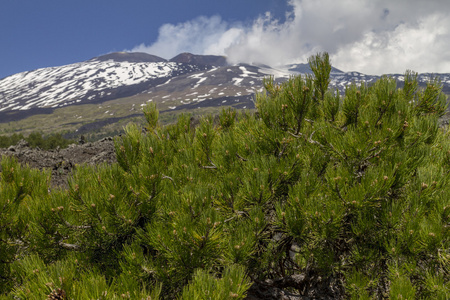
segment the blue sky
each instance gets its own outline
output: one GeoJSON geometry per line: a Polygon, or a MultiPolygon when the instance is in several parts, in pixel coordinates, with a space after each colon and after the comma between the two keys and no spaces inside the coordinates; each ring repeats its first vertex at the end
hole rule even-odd
{"type": "Polygon", "coordinates": [[[232,23],[239,22],[250,23],[260,15],[268,11],[274,12],[277,17],[283,17],[287,6],[285,2],[277,0],[229,0],[223,1],[207,0],[72,0],[0,0],[0,78],[19,72],[44,67],[62,65],[85,60],[102,54],[129,49],[142,43],[150,43],[157,39],[160,26],[167,23],[177,24],[194,19],[200,16],[220,16],[224,21],[232,23]]]}
{"type": "Polygon", "coordinates": [[[407,69],[423,72],[450,72],[450,1],[444,0],[204,0],[0,0],[0,78],[20,72],[38,68],[63,65],[86,60],[96,56],[116,51],[140,51],[170,58],[181,52],[226,55],[231,62],[258,62],[272,65],[306,61],[307,57],[320,51],[330,52],[333,65],[346,71],[358,71],[371,74],[390,73],[402,73],[407,69]]]}

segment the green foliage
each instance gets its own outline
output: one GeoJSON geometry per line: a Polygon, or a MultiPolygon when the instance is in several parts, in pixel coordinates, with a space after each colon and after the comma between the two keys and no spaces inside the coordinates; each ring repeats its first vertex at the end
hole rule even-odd
{"type": "Polygon", "coordinates": [[[24,137],[22,134],[18,134],[14,133],[13,135],[9,136],[0,136],[0,148],[6,148],[12,145],[16,145],[21,139],[24,139],[24,137]]]}
{"type": "Polygon", "coordinates": [[[270,78],[264,81],[266,92],[256,95],[257,114],[252,115],[224,109],[216,121],[210,116],[203,116],[194,128],[189,115],[181,115],[176,123],[163,127],[158,124],[158,112],[155,106],[145,108],[146,132],[136,125],[127,125],[124,135],[115,139],[117,165],[78,166],[67,190],[48,191],[49,174],[31,170],[8,158],[2,158],[0,185],[0,259],[1,276],[0,294],[18,299],[45,299],[51,293],[63,293],[70,299],[110,299],[121,298],[146,299],[205,299],[241,299],[245,297],[251,281],[272,279],[266,282],[283,282],[284,287],[306,295],[323,281],[334,280],[347,298],[356,299],[390,298],[395,299],[429,298],[448,299],[450,291],[450,142],[448,134],[438,127],[438,119],[447,108],[438,80],[432,80],[423,91],[418,88],[416,73],[406,72],[404,89],[398,89],[395,80],[385,76],[372,85],[352,84],[346,88],[345,96],[328,89],[330,66],[328,55],[323,53],[309,59],[314,76],[298,76],[278,85],[270,78]],[[292,275],[304,275],[302,284],[294,283],[292,275]]]}
{"type": "Polygon", "coordinates": [[[245,275],[245,268],[235,265],[231,265],[225,269],[221,278],[217,279],[206,271],[199,269],[195,272],[192,282],[184,288],[180,299],[186,300],[201,299],[218,299],[216,300],[225,299],[244,299],[246,290],[249,288],[250,284],[249,280],[245,275]]]}
{"type": "Polygon", "coordinates": [[[226,110],[224,107],[224,110],[223,108],[219,117],[220,122],[220,126],[223,128],[229,128],[233,126],[235,122],[236,118],[236,111],[231,108],[227,108],[226,110]]]}
{"type": "Polygon", "coordinates": [[[73,140],[67,139],[64,138],[61,133],[52,134],[48,136],[44,136],[39,132],[33,132],[28,135],[30,136],[25,137],[21,134],[14,134],[10,136],[0,136],[0,148],[6,148],[10,146],[15,145],[21,140],[23,139],[27,141],[30,147],[34,148],[38,147],[45,150],[54,149],[58,147],[62,148],[66,148],[69,144],[73,143],[73,140]]]}
{"type": "Polygon", "coordinates": [[[48,296],[53,295],[58,295],[63,299],[152,299],[159,299],[160,292],[160,288],[156,286],[154,290],[148,293],[144,288],[122,276],[108,283],[104,275],[102,275],[96,270],[86,270],[82,268],[77,259],[72,256],[54,263],[46,264],[37,256],[32,255],[23,259],[17,266],[17,271],[22,279],[22,284],[16,287],[11,294],[19,299],[49,299],[48,296]]]}
{"type": "Polygon", "coordinates": [[[325,94],[327,92],[330,81],[331,63],[329,59],[329,54],[325,52],[319,53],[309,58],[308,61],[310,67],[314,74],[315,78],[314,82],[316,95],[316,99],[324,100],[325,94]]]}
{"type": "Polygon", "coordinates": [[[26,239],[30,234],[28,226],[31,216],[30,206],[35,202],[45,198],[48,193],[49,179],[49,172],[41,173],[37,170],[33,170],[27,167],[20,166],[14,159],[7,157],[2,157],[1,163],[0,190],[0,288],[0,292],[10,289],[14,285],[13,274],[11,271],[11,265],[20,255],[23,249],[27,247],[26,239]]]}
{"type": "Polygon", "coordinates": [[[408,275],[408,270],[403,270],[397,266],[389,266],[390,291],[389,299],[415,299],[416,290],[410,279],[408,275]]]}
{"type": "Polygon", "coordinates": [[[156,105],[155,103],[151,103],[147,105],[145,105],[143,110],[147,125],[146,129],[150,131],[157,127],[158,125],[159,113],[157,109],[156,110],[156,105]]]}

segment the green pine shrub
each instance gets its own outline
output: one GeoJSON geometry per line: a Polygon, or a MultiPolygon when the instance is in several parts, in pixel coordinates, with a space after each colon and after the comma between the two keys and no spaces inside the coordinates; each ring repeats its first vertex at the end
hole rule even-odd
{"type": "Polygon", "coordinates": [[[240,266],[230,265],[223,272],[223,276],[219,279],[215,278],[205,270],[201,269],[197,269],[195,273],[191,284],[187,285],[184,289],[180,299],[186,300],[197,299],[215,299],[219,300],[234,299],[244,299],[246,290],[250,287],[249,279],[245,277],[245,272],[244,267],[240,266]]]}
{"type": "Polygon", "coordinates": [[[12,145],[16,145],[21,139],[24,139],[24,135],[15,133],[9,136],[5,135],[0,136],[0,148],[6,148],[12,145]]]}
{"type": "Polygon", "coordinates": [[[70,143],[71,145],[74,141],[73,140],[64,138],[61,133],[56,133],[45,136],[40,132],[32,132],[26,137],[22,136],[24,135],[15,133],[10,136],[0,136],[0,148],[5,148],[16,145],[19,141],[23,139],[27,141],[30,147],[34,148],[38,147],[45,150],[55,149],[58,147],[63,148],[67,148],[70,143]]]}
{"type": "Polygon", "coordinates": [[[314,75],[293,77],[283,84],[276,84],[271,77],[263,82],[267,91],[256,96],[257,114],[223,110],[216,120],[211,116],[203,116],[196,127],[192,126],[190,115],[181,115],[176,124],[160,127],[156,105],[147,106],[144,111],[147,124],[144,131],[136,125],[127,125],[124,135],[115,139],[117,164],[77,167],[67,190],[48,191],[49,172],[39,172],[20,165],[13,159],[3,157],[1,167],[0,196],[0,295],[17,299],[44,299],[50,295],[64,296],[68,299],[243,299],[251,283],[261,281],[306,295],[325,282],[334,282],[343,298],[360,299],[388,298],[397,299],[433,298],[446,299],[450,297],[450,140],[447,132],[438,126],[438,119],[448,109],[439,81],[434,79],[422,90],[418,88],[417,75],[409,70],[405,75],[405,87],[398,88],[395,80],[385,76],[373,84],[350,84],[343,95],[328,88],[331,66],[326,52],[310,58],[309,62],[314,75]]]}

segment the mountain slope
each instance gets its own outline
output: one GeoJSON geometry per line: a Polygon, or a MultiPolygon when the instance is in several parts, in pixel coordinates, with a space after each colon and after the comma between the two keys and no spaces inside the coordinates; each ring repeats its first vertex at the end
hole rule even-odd
{"type": "MultiPolygon", "coordinates": [[[[163,117],[170,121],[173,117],[168,115],[186,111],[199,113],[216,111],[223,106],[231,106],[237,108],[253,108],[253,98],[255,93],[263,90],[262,81],[264,77],[273,76],[279,83],[294,75],[312,73],[307,64],[295,64],[277,67],[245,64],[228,65],[224,56],[196,55],[188,53],[182,53],[169,60],[144,53],[132,53],[118,52],[96,57],[87,61],[58,67],[47,68],[15,74],[0,80],[0,132],[14,132],[24,130],[60,130],[73,131],[94,128],[90,122],[104,126],[142,114],[140,106],[152,101],[157,103],[163,117]],[[2,124],[21,121],[7,126],[2,124]],[[38,121],[44,117],[46,122],[38,121]]],[[[330,86],[344,92],[347,83],[374,82],[381,77],[355,72],[346,72],[332,68],[330,86]]],[[[438,74],[442,82],[445,92],[450,93],[450,74],[438,74]]],[[[423,86],[437,74],[420,74],[419,81],[423,86]]],[[[404,79],[402,74],[391,74],[401,86],[404,79]]]]}
{"type": "Polygon", "coordinates": [[[135,52],[114,52],[91,59],[90,61],[105,61],[112,60],[118,62],[142,63],[147,62],[151,63],[154,62],[166,62],[167,60],[163,58],[145,53],[135,52]]]}
{"type": "Polygon", "coordinates": [[[40,69],[28,72],[19,73],[5,78],[0,81],[0,111],[17,110],[25,110],[38,107],[44,108],[48,107],[55,108],[78,103],[88,100],[109,100],[138,93],[147,87],[161,83],[167,78],[204,69],[196,65],[164,61],[152,62],[139,62],[120,59],[100,57],[84,62],[58,67],[40,69]]]}
{"type": "Polygon", "coordinates": [[[189,53],[182,53],[169,60],[172,62],[183,63],[199,65],[210,66],[226,66],[227,64],[226,58],[222,56],[206,55],[196,55],[189,53]]]}

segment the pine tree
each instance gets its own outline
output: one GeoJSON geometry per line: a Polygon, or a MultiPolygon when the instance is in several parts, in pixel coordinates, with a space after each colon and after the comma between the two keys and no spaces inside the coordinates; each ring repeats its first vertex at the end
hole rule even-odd
{"type": "Polygon", "coordinates": [[[113,165],[77,166],[67,190],[48,191],[49,173],[32,170],[8,158],[2,158],[0,184],[0,263],[1,273],[0,298],[33,299],[203,299],[206,294],[212,299],[243,299],[251,283],[264,281],[266,285],[293,290],[311,297],[320,293],[343,298],[427,298],[446,299],[450,297],[450,144],[447,132],[438,126],[438,119],[446,110],[446,98],[437,79],[431,80],[423,90],[418,87],[417,75],[409,70],[405,75],[405,86],[399,89],[394,79],[385,76],[373,84],[356,83],[348,86],[343,96],[328,88],[331,67],[328,54],[322,52],[308,60],[315,76],[296,76],[279,85],[271,78],[264,80],[266,91],[256,96],[257,113],[223,110],[218,117],[203,116],[197,126],[192,126],[190,115],[181,115],[176,123],[166,126],[159,125],[157,106],[151,105],[145,108],[146,127],[144,131],[132,123],[125,128],[125,134],[115,139],[117,163],[113,165]]]}

